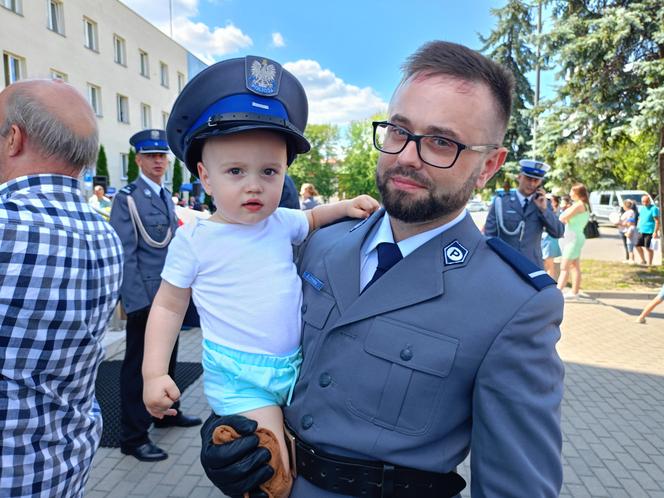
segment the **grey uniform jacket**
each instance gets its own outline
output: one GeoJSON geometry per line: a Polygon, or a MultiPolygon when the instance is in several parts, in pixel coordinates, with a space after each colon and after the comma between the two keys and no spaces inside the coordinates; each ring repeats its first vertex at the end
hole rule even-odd
{"type": "Polygon", "coordinates": [[[127,313],[145,308],[151,305],[161,282],[161,274],[167,253],[168,247],[159,249],[149,246],[134,228],[130,216],[127,203],[127,196],[131,195],[135,203],[144,226],[150,237],[156,241],[163,241],[170,226],[173,234],[178,225],[170,192],[167,196],[168,210],[160,198],[140,176],[136,181],[119,190],[114,200],[111,212],[110,222],[122,241],[125,254],[124,277],[121,289],[121,300],[127,313]]]}
{"type": "Polygon", "coordinates": [[[502,209],[505,228],[510,231],[514,231],[522,220],[524,221],[523,236],[519,230],[515,235],[510,235],[504,232],[498,225],[495,212],[496,204],[495,198],[491,206],[485,223],[484,232],[486,236],[491,237],[496,236],[520,252],[527,258],[540,267],[543,266],[541,243],[542,232],[545,228],[547,232],[552,238],[561,238],[564,233],[564,225],[553,211],[547,202],[547,209],[543,212],[531,201],[524,212],[516,195],[512,194],[508,196],[502,196],[502,209]]]}
{"type": "MultiPolygon", "coordinates": [[[[563,387],[563,366],[556,351],[563,306],[561,294],[553,285],[537,291],[491,249],[469,216],[406,256],[360,296],[359,282],[361,245],[374,223],[382,216],[382,210],[354,229],[355,222],[343,222],[313,233],[300,259],[299,272],[303,279],[303,364],[290,406],[284,409],[289,426],[305,441],[331,454],[381,461],[438,473],[453,471],[471,451],[472,497],[557,497],[562,483],[560,409],[563,387]],[[444,250],[455,246],[468,254],[445,263],[444,250]]],[[[298,478],[294,486],[292,498],[337,497],[298,478]]]]}

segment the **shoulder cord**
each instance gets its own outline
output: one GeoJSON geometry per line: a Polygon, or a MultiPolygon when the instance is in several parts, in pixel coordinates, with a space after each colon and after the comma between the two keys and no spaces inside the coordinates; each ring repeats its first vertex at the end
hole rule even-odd
{"type": "Polygon", "coordinates": [[[132,195],[127,195],[127,200],[128,208],[132,222],[135,236],[137,229],[143,239],[148,246],[159,249],[167,247],[171,240],[172,236],[172,230],[169,225],[164,241],[158,242],[151,238],[145,229],[138,212],[135,202],[131,196],[132,195]]]}
{"type": "Polygon", "coordinates": [[[520,232],[519,237],[520,242],[523,239],[525,226],[525,222],[523,219],[519,222],[514,230],[508,230],[504,224],[502,204],[502,199],[500,196],[496,196],[494,202],[494,208],[498,226],[499,231],[503,231],[507,235],[513,236],[520,232]]]}

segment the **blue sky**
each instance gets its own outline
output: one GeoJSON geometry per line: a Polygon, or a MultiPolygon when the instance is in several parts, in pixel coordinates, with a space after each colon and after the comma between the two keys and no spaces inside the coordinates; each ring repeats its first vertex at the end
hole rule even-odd
{"type": "MultiPolygon", "coordinates": [[[[408,2],[393,0],[335,0],[331,1],[301,0],[172,0],[173,38],[207,63],[248,54],[265,56],[281,63],[302,81],[310,101],[310,122],[344,124],[355,119],[363,119],[385,108],[393,90],[400,79],[400,67],[405,58],[425,42],[434,39],[443,39],[464,44],[477,49],[481,47],[478,34],[488,35],[496,20],[490,15],[490,8],[504,5],[504,0],[412,0],[408,2]]],[[[168,34],[170,33],[169,0],[120,0],[168,34]]]]}

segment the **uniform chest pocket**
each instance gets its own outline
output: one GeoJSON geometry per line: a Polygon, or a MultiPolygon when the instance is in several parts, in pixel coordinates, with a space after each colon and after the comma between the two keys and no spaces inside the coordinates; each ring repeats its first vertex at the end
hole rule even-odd
{"type": "Polygon", "coordinates": [[[348,405],[356,414],[378,425],[407,434],[417,434],[425,432],[433,419],[445,386],[447,377],[451,372],[459,343],[457,339],[387,318],[376,318],[369,330],[364,342],[364,360],[354,363],[354,377],[365,387],[352,390],[348,405]]]}
{"type": "Polygon", "coordinates": [[[318,329],[323,329],[335,304],[335,300],[331,297],[319,291],[310,291],[305,293],[304,297],[305,301],[302,307],[302,316],[304,322],[318,329]]]}

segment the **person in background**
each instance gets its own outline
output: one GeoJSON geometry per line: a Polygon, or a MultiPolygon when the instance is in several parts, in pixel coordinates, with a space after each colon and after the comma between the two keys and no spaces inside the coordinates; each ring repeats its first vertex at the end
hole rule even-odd
{"type": "Polygon", "coordinates": [[[98,132],[96,118],[86,99],[71,86],[59,80],[19,81],[6,87],[0,94],[0,459],[0,495],[4,497],[82,498],[92,461],[101,439],[102,427],[101,411],[95,397],[97,369],[104,356],[102,339],[118,299],[122,279],[123,255],[121,242],[112,227],[93,211],[82,194],[78,178],[83,168],[95,162],[98,149],[98,132]]]}
{"type": "Polygon", "coordinates": [[[319,195],[313,184],[309,183],[303,183],[301,187],[300,194],[302,198],[301,207],[302,210],[309,210],[320,204],[315,197],[319,195]]]}
{"type": "MultiPolygon", "coordinates": [[[[562,253],[560,247],[558,239],[550,236],[548,232],[545,229],[542,234],[542,242],[541,240],[543,262],[545,271],[555,280],[557,280],[559,271],[556,269],[555,258],[560,257],[562,253]]],[[[560,216],[560,196],[552,195],[550,197],[551,208],[556,216],[560,216]]]]}
{"type": "Polygon", "coordinates": [[[639,316],[636,320],[637,323],[644,324],[646,323],[646,318],[658,305],[664,301],[664,284],[657,295],[653,298],[643,310],[639,316]]]}
{"type": "Polygon", "coordinates": [[[104,187],[100,185],[96,185],[93,190],[93,195],[90,196],[88,200],[88,204],[94,208],[98,210],[108,208],[110,208],[111,204],[111,200],[107,197],[106,198],[104,187]]]}
{"type": "Polygon", "coordinates": [[[635,264],[634,249],[636,243],[638,239],[638,233],[636,230],[636,213],[634,200],[625,199],[623,203],[622,210],[618,225],[618,230],[624,245],[626,258],[624,263],[635,264]]]}
{"type": "Polygon", "coordinates": [[[577,183],[570,190],[570,197],[573,203],[560,215],[560,219],[565,225],[565,232],[561,242],[562,256],[560,274],[558,281],[558,289],[564,290],[571,276],[572,287],[571,292],[564,291],[563,295],[566,300],[575,300],[579,298],[581,280],[580,255],[586,239],[584,232],[585,227],[589,219],[588,191],[583,184],[577,183]]]}
{"type": "Polygon", "coordinates": [[[651,247],[652,240],[659,238],[660,234],[659,217],[659,208],[653,204],[649,196],[645,195],[641,198],[642,204],[639,208],[638,215],[637,230],[639,234],[636,246],[637,253],[639,254],[641,264],[646,264],[646,260],[644,256],[645,249],[647,256],[647,265],[651,266],[653,261],[654,251],[651,247]]]}

